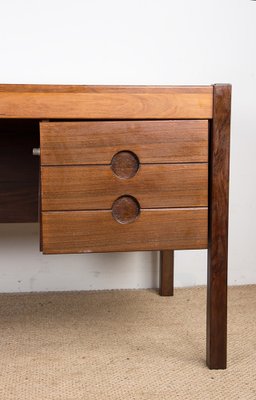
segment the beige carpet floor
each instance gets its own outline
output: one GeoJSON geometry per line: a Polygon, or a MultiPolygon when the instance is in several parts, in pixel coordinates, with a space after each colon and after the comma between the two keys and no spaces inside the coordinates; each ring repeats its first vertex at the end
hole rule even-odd
{"type": "Polygon", "coordinates": [[[218,399],[224,400],[231,399],[256,399],[256,286],[232,287],[229,291],[228,370],[209,371],[205,365],[205,310],[206,288],[176,289],[173,298],[162,298],[154,290],[138,290],[29,294],[0,294],[0,400],[7,400],[121,400],[218,399]]]}

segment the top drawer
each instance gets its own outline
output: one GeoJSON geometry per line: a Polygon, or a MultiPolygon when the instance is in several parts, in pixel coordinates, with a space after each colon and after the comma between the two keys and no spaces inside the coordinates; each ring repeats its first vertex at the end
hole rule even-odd
{"type": "Polygon", "coordinates": [[[164,121],[129,121],[65,122],[43,122],[40,124],[41,158],[41,165],[57,165],[110,164],[114,155],[120,151],[128,150],[134,152],[139,159],[140,163],[171,163],[204,162],[208,162],[208,120],[166,120],[164,121]]]}

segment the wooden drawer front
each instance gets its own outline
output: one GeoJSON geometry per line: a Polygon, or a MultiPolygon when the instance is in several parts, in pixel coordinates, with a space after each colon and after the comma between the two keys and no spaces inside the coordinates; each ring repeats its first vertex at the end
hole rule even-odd
{"type": "Polygon", "coordinates": [[[171,163],[204,162],[208,162],[208,120],[172,120],[168,121],[130,121],[64,122],[41,122],[40,127],[41,153],[41,165],[67,165],[90,164],[110,164],[113,157],[118,151],[128,150],[134,152],[139,159],[140,163],[171,163]]]}
{"type": "Polygon", "coordinates": [[[171,249],[194,249],[207,248],[208,214],[207,208],[199,208],[195,209],[186,209],[142,210],[135,222],[130,224],[120,224],[113,217],[111,211],[80,211],[58,212],[42,212],[42,218],[43,240],[43,251],[45,254],[66,253],[80,253],[122,251],[158,250],[171,249]]]}
{"type": "Polygon", "coordinates": [[[109,166],[79,166],[41,167],[42,191],[42,211],[59,210],[77,210],[110,209],[115,199],[125,194],[129,194],[135,197],[142,208],[175,207],[184,207],[207,206],[208,202],[208,164],[160,164],[148,165],[141,165],[135,176],[130,179],[121,179],[115,175],[109,166]]]}

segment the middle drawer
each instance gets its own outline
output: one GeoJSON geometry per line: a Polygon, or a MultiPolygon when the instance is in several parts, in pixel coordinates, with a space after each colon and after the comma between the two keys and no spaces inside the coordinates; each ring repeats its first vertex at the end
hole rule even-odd
{"type": "Polygon", "coordinates": [[[113,170],[111,165],[100,165],[96,166],[92,165],[82,166],[41,166],[41,175],[42,211],[67,210],[82,210],[111,209],[113,203],[119,196],[128,195],[135,196],[142,208],[161,208],[184,207],[202,207],[208,205],[208,163],[192,163],[190,164],[141,164],[137,172],[131,179],[120,179],[113,170]]]}

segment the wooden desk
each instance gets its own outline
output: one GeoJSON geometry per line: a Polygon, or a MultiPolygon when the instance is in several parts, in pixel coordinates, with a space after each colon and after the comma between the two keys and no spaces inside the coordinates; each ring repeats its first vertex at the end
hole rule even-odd
{"type": "Polygon", "coordinates": [[[41,250],[46,254],[155,250],[161,251],[160,295],[173,295],[173,250],[184,249],[208,249],[207,334],[207,365],[213,369],[226,368],[227,310],[228,195],[231,85],[221,85],[208,86],[167,87],[109,86],[0,85],[0,222],[41,222],[41,250]],[[32,148],[40,148],[41,158],[32,156],[32,148]]]}

